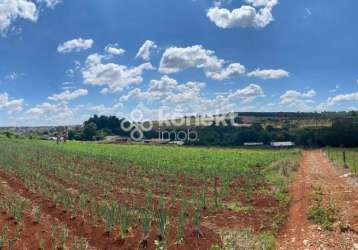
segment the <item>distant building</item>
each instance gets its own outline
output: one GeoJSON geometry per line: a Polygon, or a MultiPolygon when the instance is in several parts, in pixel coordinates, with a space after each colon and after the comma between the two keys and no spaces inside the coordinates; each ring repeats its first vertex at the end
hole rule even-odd
{"type": "Polygon", "coordinates": [[[257,147],[265,145],[261,142],[247,142],[243,144],[243,146],[252,147],[257,147]]]}
{"type": "Polygon", "coordinates": [[[131,140],[130,139],[126,137],[116,136],[106,136],[104,141],[107,143],[127,143],[131,140]]]}
{"type": "Polygon", "coordinates": [[[275,148],[285,148],[294,147],[295,145],[295,143],[293,142],[288,141],[286,142],[271,142],[271,146],[275,148]]]}
{"type": "Polygon", "coordinates": [[[167,144],[171,141],[168,139],[162,139],[155,138],[151,139],[145,139],[143,140],[144,144],[167,144]]]}
{"type": "Polygon", "coordinates": [[[170,141],[169,144],[172,144],[180,146],[184,145],[184,141],[170,141]]]}

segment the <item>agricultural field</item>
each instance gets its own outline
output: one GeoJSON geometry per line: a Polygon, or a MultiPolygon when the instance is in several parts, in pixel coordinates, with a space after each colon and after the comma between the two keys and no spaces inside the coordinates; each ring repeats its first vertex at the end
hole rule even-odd
{"type": "Polygon", "coordinates": [[[354,149],[336,148],[327,148],[325,151],[326,155],[336,164],[341,167],[347,167],[353,175],[358,176],[358,149],[354,149]]]}
{"type": "Polygon", "coordinates": [[[287,192],[291,174],[296,168],[301,155],[301,150],[257,150],[131,145],[114,145],[72,142],[59,145],[53,142],[30,140],[0,139],[0,233],[0,249],[238,249],[239,244],[246,249],[274,249],[276,233],[285,219],[289,200],[287,192]]]}

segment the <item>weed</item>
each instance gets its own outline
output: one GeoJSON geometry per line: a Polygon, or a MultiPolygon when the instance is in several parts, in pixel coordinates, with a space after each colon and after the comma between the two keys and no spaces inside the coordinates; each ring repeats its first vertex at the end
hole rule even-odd
{"type": "Polygon", "coordinates": [[[309,209],[308,215],[309,219],[313,221],[314,223],[319,225],[325,230],[331,230],[331,228],[336,219],[336,216],[337,212],[332,203],[329,203],[326,207],[316,206],[311,206],[309,209]]]}
{"type": "Polygon", "coordinates": [[[333,205],[333,204],[330,200],[326,206],[322,206],[323,196],[323,192],[321,187],[319,186],[315,186],[311,195],[311,205],[308,212],[308,218],[314,222],[314,223],[319,225],[325,230],[331,230],[332,225],[336,219],[337,212],[333,205]]]}
{"type": "Polygon", "coordinates": [[[40,223],[41,219],[41,209],[39,207],[35,207],[33,211],[35,219],[35,221],[38,225],[40,223]]]}

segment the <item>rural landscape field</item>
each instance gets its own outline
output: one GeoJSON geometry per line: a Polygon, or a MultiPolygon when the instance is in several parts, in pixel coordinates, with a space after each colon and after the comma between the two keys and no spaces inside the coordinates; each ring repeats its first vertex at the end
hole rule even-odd
{"type": "MultiPolygon", "coordinates": [[[[303,242],[308,249],[327,247],[334,249],[354,249],[357,238],[357,193],[347,193],[352,205],[341,204],[343,197],[337,197],[329,192],[334,182],[324,183],[326,176],[318,177],[304,168],[318,168],[313,171],[327,171],[316,164],[324,164],[335,174],[345,169],[337,158],[341,152],[328,149],[325,153],[321,151],[305,151],[298,149],[236,149],[202,148],[167,146],[98,144],[89,142],[68,142],[59,146],[55,142],[23,139],[7,139],[3,136],[0,140],[0,219],[2,227],[0,241],[2,249],[279,249],[298,249],[303,242]],[[301,171],[306,171],[304,178],[316,178],[313,183],[305,183],[306,193],[296,193],[291,184],[299,185],[301,171]],[[303,236],[295,231],[316,227],[316,233],[323,233],[317,246],[317,239],[312,240],[314,234],[303,236]],[[291,214],[291,209],[303,200],[296,200],[296,195],[302,195],[301,199],[307,199],[308,205],[291,214]],[[327,237],[336,237],[334,242],[323,240],[327,237]],[[331,156],[336,166],[324,155],[331,156]],[[306,220],[312,227],[301,225],[306,220]],[[297,222],[297,216],[302,216],[297,222]]],[[[347,181],[344,188],[351,192],[356,191],[357,186],[347,181]]],[[[352,151],[347,156],[347,160],[358,156],[352,151]]],[[[328,181],[341,180],[337,175],[328,181]]],[[[352,181],[354,174],[354,166],[352,166],[352,181]]]]}

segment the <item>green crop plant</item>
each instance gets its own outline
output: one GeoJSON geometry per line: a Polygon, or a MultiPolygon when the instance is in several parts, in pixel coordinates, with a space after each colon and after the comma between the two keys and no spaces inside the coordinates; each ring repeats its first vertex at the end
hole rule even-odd
{"type": "Polygon", "coordinates": [[[128,207],[125,203],[125,205],[121,206],[120,211],[120,235],[121,239],[124,239],[128,232],[129,226],[129,216],[128,207]]]}
{"type": "Polygon", "coordinates": [[[145,210],[143,211],[142,212],[142,217],[143,223],[142,221],[143,233],[143,239],[145,239],[148,235],[149,234],[151,218],[149,212],[145,210]]]}
{"type": "Polygon", "coordinates": [[[160,240],[165,240],[166,238],[168,222],[168,213],[164,210],[166,209],[161,209],[160,208],[158,217],[159,225],[159,232],[160,240]]]}
{"type": "Polygon", "coordinates": [[[106,222],[107,230],[108,234],[112,232],[117,219],[117,217],[119,213],[119,208],[118,204],[114,201],[113,201],[109,203],[105,202],[102,202],[102,204],[100,204],[100,210],[101,215],[105,221],[106,222]]]}
{"type": "Polygon", "coordinates": [[[200,208],[196,208],[194,213],[192,221],[194,228],[194,232],[198,238],[200,238],[202,237],[201,226],[201,214],[202,212],[200,208]]]}
{"type": "Polygon", "coordinates": [[[182,244],[184,240],[185,228],[186,228],[187,220],[186,211],[185,207],[182,206],[182,207],[179,214],[178,219],[178,227],[176,237],[176,243],[178,244],[182,244]]]}

